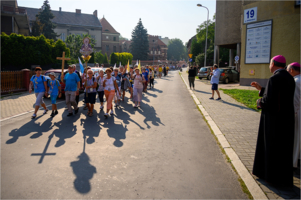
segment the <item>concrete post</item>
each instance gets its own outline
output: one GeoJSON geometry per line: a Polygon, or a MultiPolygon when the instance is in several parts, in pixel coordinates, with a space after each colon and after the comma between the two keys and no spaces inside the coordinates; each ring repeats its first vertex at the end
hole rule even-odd
{"type": "Polygon", "coordinates": [[[237,71],[240,72],[240,68],[241,54],[240,50],[241,46],[241,44],[239,43],[237,43],[237,55],[239,56],[239,60],[237,66],[237,71]]]}
{"type": "Polygon", "coordinates": [[[233,66],[233,62],[234,50],[233,49],[229,49],[229,65],[230,67],[233,66]]]}
{"type": "Polygon", "coordinates": [[[30,80],[29,74],[30,70],[28,69],[24,69],[22,70],[23,74],[23,80],[24,88],[26,88],[26,90],[29,90],[29,86],[30,80]]]}
{"type": "Polygon", "coordinates": [[[218,65],[219,67],[219,46],[215,46],[215,56],[216,54],[215,58],[214,63],[218,65]]]}

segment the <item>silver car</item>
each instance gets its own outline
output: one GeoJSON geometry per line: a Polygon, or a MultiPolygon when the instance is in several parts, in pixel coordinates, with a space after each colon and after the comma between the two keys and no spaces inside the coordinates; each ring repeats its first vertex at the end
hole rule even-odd
{"type": "Polygon", "coordinates": [[[210,78],[210,67],[204,67],[200,68],[200,69],[197,75],[199,78],[199,79],[206,78],[207,78],[208,81],[210,78]]]}

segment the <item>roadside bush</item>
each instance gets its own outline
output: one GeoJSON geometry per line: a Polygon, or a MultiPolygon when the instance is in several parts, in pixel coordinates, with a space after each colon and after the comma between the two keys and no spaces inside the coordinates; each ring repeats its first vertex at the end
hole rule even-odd
{"type": "Polygon", "coordinates": [[[119,66],[120,61],[123,66],[127,65],[127,64],[129,60],[129,63],[131,63],[133,58],[133,55],[130,53],[122,52],[124,53],[112,53],[110,57],[110,63],[114,65],[116,63],[117,66],[119,66]]]}
{"type": "Polygon", "coordinates": [[[15,70],[20,70],[26,67],[30,67],[32,65],[51,66],[57,66],[61,61],[56,59],[56,57],[61,57],[64,50],[65,52],[65,56],[69,57],[70,53],[69,48],[67,48],[65,43],[61,39],[55,42],[51,39],[46,39],[44,35],[33,37],[35,36],[28,36],[20,35],[13,33],[10,35],[3,33],[1,35],[1,69],[2,71],[14,69],[15,70]]]}

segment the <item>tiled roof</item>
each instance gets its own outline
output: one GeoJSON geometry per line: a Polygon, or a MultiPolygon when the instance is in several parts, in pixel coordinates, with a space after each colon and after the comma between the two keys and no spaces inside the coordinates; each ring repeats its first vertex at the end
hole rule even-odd
{"type": "MultiPolygon", "coordinates": [[[[78,14],[74,12],[57,11],[51,10],[51,11],[55,17],[51,20],[53,23],[58,24],[75,25],[82,26],[86,26],[97,27],[101,28],[102,26],[97,17],[92,14],[84,14],[82,13],[78,14]]],[[[36,20],[36,16],[40,10],[40,9],[35,8],[21,7],[19,8],[24,8],[27,10],[27,14],[30,21],[34,21],[36,20]]]]}
{"type": "Polygon", "coordinates": [[[112,33],[119,34],[111,25],[104,17],[103,18],[99,20],[103,28],[103,30],[102,28],[103,33],[112,33]]]}
{"type": "Polygon", "coordinates": [[[162,46],[166,46],[167,48],[167,45],[159,39],[158,40],[158,45],[162,46]]]}

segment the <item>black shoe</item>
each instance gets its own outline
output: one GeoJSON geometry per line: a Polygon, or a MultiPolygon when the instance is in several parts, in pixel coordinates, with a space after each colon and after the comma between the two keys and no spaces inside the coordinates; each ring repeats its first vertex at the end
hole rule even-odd
{"type": "Polygon", "coordinates": [[[57,109],[54,113],[54,115],[57,115],[58,113],[57,109]]]}
{"type": "Polygon", "coordinates": [[[68,116],[73,116],[73,113],[70,113],[66,116],[70,117],[68,116]]]}
{"type": "Polygon", "coordinates": [[[215,99],[212,97],[208,99],[213,100],[215,99]]]}
{"type": "Polygon", "coordinates": [[[53,117],[54,117],[55,113],[53,111],[50,116],[53,117]]]}
{"type": "Polygon", "coordinates": [[[75,114],[77,114],[79,110],[79,109],[78,107],[75,111],[75,114]]]}

